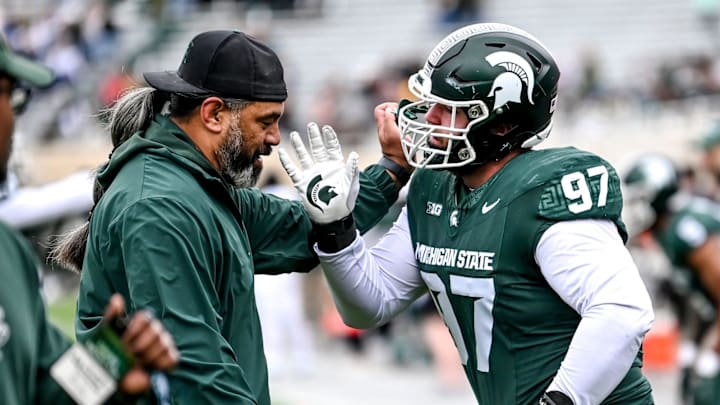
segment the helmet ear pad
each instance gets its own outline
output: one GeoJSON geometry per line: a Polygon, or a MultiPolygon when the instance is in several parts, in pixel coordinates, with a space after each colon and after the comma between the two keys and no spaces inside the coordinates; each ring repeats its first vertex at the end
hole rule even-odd
{"type": "Polygon", "coordinates": [[[471,165],[478,165],[493,161],[499,161],[512,151],[520,148],[528,149],[540,143],[548,137],[552,126],[551,120],[547,123],[546,127],[537,132],[526,127],[523,123],[527,116],[527,111],[520,106],[507,105],[500,108],[500,114],[497,110],[491,112],[489,118],[472,126],[468,134],[469,143],[474,148],[477,157],[471,165]]]}

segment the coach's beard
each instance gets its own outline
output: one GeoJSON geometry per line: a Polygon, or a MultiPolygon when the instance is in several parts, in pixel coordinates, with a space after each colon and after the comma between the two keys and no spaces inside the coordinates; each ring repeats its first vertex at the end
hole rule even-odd
{"type": "Polygon", "coordinates": [[[238,188],[246,188],[254,186],[256,184],[262,169],[261,167],[256,167],[254,163],[256,159],[256,154],[248,155],[248,151],[243,150],[244,143],[241,129],[237,124],[237,120],[233,120],[226,138],[216,152],[216,157],[222,177],[238,188]]]}

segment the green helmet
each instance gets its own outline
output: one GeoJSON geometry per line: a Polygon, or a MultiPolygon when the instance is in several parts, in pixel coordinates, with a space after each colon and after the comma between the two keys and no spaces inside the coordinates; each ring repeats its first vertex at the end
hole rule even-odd
{"type": "Polygon", "coordinates": [[[658,216],[670,210],[670,200],[679,190],[679,183],[680,179],[679,172],[672,160],[662,155],[656,154],[646,154],[634,161],[627,169],[623,181],[623,196],[624,200],[623,215],[623,220],[628,227],[629,233],[634,234],[650,228],[658,216]]]}
{"type": "Polygon", "coordinates": [[[549,50],[530,34],[520,29],[505,24],[483,23],[460,28],[443,39],[431,52],[423,68],[409,78],[409,89],[420,100],[401,107],[398,115],[403,147],[408,160],[414,167],[451,168],[500,160],[511,151],[520,148],[530,148],[546,139],[552,127],[552,117],[556,106],[559,69],[549,50]],[[453,124],[445,126],[428,124],[423,116],[436,102],[451,108],[453,124]],[[460,110],[464,111],[470,121],[465,128],[452,127],[460,110]],[[428,142],[431,137],[448,139],[448,147],[441,149],[431,146],[428,142]],[[512,128],[499,136],[493,128],[512,128]]]}
{"type": "Polygon", "coordinates": [[[670,199],[679,189],[679,172],[672,160],[662,155],[656,154],[648,154],[640,157],[629,167],[623,181],[624,185],[628,188],[642,191],[646,199],[656,213],[661,213],[669,209],[668,204],[670,199]]]}
{"type": "Polygon", "coordinates": [[[720,121],[716,121],[706,130],[701,138],[698,143],[701,149],[708,151],[712,149],[716,146],[720,145],[720,121]]]}

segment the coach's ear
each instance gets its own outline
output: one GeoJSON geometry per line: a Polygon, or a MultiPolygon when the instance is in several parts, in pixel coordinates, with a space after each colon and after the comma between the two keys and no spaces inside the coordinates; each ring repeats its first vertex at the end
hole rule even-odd
{"type": "Polygon", "coordinates": [[[204,127],[210,132],[216,134],[222,134],[230,124],[231,116],[222,99],[218,97],[213,96],[205,99],[201,105],[199,111],[200,115],[200,119],[204,127]]]}

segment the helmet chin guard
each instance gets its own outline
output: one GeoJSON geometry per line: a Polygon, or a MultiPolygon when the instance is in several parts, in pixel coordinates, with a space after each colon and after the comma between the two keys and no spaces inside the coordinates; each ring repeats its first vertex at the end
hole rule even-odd
{"type": "Polygon", "coordinates": [[[474,100],[458,102],[437,97],[430,93],[424,92],[420,77],[423,71],[411,76],[409,83],[410,91],[421,100],[401,107],[398,113],[403,150],[408,161],[413,167],[436,168],[446,168],[461,167],[476,160],[476,154],[468,139],[468,134],[474,124],[485,120],[489,115],[487,106],[481,101],[474,100]],[[452,116],[450,126],[435,125],[426,122],[424,118],[425,114],[436,102],[450,107],[452,116]],[[474,117],[465,128],[455,128],[455,121],[460,109],[473,112],[474,117]],[[429,142],[431,137],[448,141],[444,148],[433,147],[429,142]]]}

